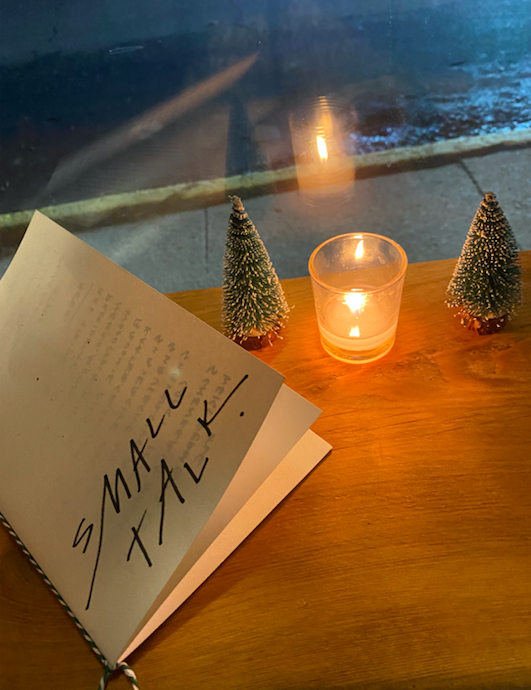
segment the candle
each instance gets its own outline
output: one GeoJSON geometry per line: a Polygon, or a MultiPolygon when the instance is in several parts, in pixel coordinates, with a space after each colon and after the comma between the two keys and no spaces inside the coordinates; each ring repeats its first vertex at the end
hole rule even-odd
{"type": "Polygon", "coordinates": [[[310,260],[310,271],[322,344],[326,351],[341,360],[351,362],[369,362],[384,356],[392,348],[395,338],[402,290],[407,262],[407,258],[402,248],[392,240],[369,233],[344,235],[329,240],[321,245],[314,251],[310,260]]]}
{"type": "Polygon", "coordinates": [[[314,205],[325,202],[337,204],[348,199],[352,191],[354,179],[354,159],[352,155],[352,140],[350,136],[355,128],[356,120],[354,111],[347,102],[320,97],[319,99],[302,104],[290,112],[290,124],[299,190],[304,199],[314,205]]]}
{"type": "Polygon", "coordinates": [[[382,351],[381,357],[391,348],[395,335],[397,323],[397,318],[389,322],[387,315],[394,309],[392,304],[382,304],[366,298],[361,309],[351,309],[346,299],[351,295],[367,297],[364,293],[347,293],[344,298],[332,297],[324,307],[322,323],[320,326],[321,336],[325,343],[325,349],[340,352],[345,352],[347,359],[350,355],[362,358],[366,361],[368,357],[376,359],[371,353],[382,351]]]}

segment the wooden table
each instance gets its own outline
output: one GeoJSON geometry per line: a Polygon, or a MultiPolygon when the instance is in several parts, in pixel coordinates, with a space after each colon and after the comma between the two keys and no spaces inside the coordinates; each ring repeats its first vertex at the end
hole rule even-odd
{"type": "MultiPolygon", "coordinates": [[[[408,269],[396,344],[384,360],[361,366],[343,364],[327,356],[320,346],[309,278],[284,281],[288,302],[295,305],[283,339],[257,356],[286,375],[286,383],[324,410],[313,429],[332,444],[334,450],[221,567],[129,660],[138,675],[141,690],[236,689],[270,690],[340,688],[372,689],[531,688],[531,252],[521,254],[525,285],[523,308],[502,334],[481,337],[465,330],[443,302],[454,261],[414,264],[408,269]]],[[[65,613],[3,528],[0,534],[0,689],[96,689],[101,666],[65,613]]],[[[220,290],[174,294],[170,297],[218,328],[220,313],[220,290]]],[[[108,685],[117,690],[131,687],[122,675],[108,685]]]]}

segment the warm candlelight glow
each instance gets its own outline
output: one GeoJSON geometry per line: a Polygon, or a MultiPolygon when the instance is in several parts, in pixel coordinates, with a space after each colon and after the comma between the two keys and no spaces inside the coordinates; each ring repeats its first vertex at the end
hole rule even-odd
{"type": "Polygon", "coordinates": [[[359,363],[375,361],[389,352],[395,340],[402,290],[407,264],[407,258],[403,249],[392,240],[372,233],[350,233],[329,239],[314,250],[309,263],[321,341],[325,350],[341,361],[359,363]]]}
{"type": "Polygon", "coordinates": [[[290,112],[290,128],[299,189],[302,196],[311,204],[339,204],[347,200],[352,194],[354,179],[354,149],[353,136],[356,126],[356,116],[349,102],[321,97],[298,106],[290,112]]]}
{"type": "Polygon", "coordinates": [[[328,152],[326,144],[326,142],[323,136],[317,136],[317,146],[319,155],[321,160],[325,160],[328,159],[328,152]]]}
{"type": "Polygon", "coordinates": [[[359,292],[351,292],[346,294],[344,298],[344,302],[350,309],[354,313],[360,313],[365,304],[366,298],[365,293],[359,292]]]}

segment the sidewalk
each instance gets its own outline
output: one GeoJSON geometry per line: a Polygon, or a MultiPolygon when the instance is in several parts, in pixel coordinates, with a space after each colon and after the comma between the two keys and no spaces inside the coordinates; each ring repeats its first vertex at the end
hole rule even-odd
{"type": "MultiPolygon", "coordinates": [[[[531,250],[531,147],[467,159],[441,167],[359,180],[355,184],[353,198],[346,204],[330,211],[325,215],[306,205],[296,191],[266,196],[243,201],[267,248],[280,279],[306,275],[309,256],[315,247],[329,237],[347,232],[364,231],[386,235],[403,246],[411,263],[458,257],[483,193],[494,190],[515,234],[521,250],[531,250]]],[[[111,259],[161,292],[197,289],[221,285],[224,244],[230,209],[228,204],[165,216],[131,224],[101,228],[78,233],[79,237],[111,259]]],[[[13,254],[13,248],[0,246],[0,277],[6,271],[13,254]]]]}

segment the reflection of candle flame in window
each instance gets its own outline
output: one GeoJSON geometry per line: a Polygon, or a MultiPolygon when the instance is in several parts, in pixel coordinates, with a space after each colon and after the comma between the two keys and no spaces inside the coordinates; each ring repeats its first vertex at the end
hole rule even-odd
{"type": "Polygon", "coordinates": [[[357,326],[352,328],[351,329],[349,335],[351,337],[358,337],[360,336],[359,327],[357,326]]]}
{"type": "Polygon", "coordinates": [[[352,292],[345,295],[344,302],[350,309],[353,313],[361,311],[365,304],[366,298],[365,294],[360,292],[352,292]]]}
{"type": "Polygon", "coordinates": [[[328,153],[325,139],[321,136],[317,136],[317,146],[319,155],[322,161],[328,159],[328,153]]]}
{"type": "Polygon", "coordinates": [[[355,255],[356,258],[359,259],[363,257],[364,253],[364,251],[363,240],[360,240],[356,248],[355,255]]]}

